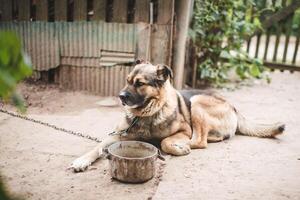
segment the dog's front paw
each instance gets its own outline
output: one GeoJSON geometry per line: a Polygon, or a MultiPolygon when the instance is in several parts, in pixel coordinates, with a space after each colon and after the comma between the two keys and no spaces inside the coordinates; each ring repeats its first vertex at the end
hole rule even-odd
{"type": "Polygon", "coordinates": [[[189,154],[191,150],[189,146],[185,144],[172,144],[172,145],[174,148],[173,154],[175,155],[182,156],[180,155],[185,155],[189,154]]]}
{"type": "Polygon", "coordinates": [[[76,159],[75,159],[68,168],[68,169],[72,169],[75,172],[81,172],[86,170],[91,164],[92,163],[88,158],[84,157],[80,157],[76,159]]]}

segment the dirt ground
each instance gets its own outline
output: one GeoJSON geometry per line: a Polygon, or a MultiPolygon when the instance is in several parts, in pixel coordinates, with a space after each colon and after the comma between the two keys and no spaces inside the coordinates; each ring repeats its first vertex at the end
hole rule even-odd
{"type": "MultiPolygon", "coordinates": [[[[225,142],[210,144],[206,150],[193,150],[191,154],[181,157],[169,157],[165,163],[159,163],[163,177],[158,174],[154,179],[143,184],[125,184],[111,179],[108,170],[108,160],[100,160],[87,171],[83,173],[76,173],[66,170],[71,161],[95,146],[96,142],[66,134],[48,127],[0,113],[0,174],[10,192],[28,199],[152,199],[300,199],[300,141],[299,137],[300,123],[300,73],[293,74],[276,72],[272,76],[272,84],[258,83],[251,87],[244,87],[235,91],[219,91],[245,115],[252,119],[270,121],[284,121],[287,125],[287,131],[276,139],[265,139],[241,136],[237,136],[225,142]]],[[[37,86],[22,84],[19,89],[29,103],[28,116],[37,119],[69,129],[82,132],[101,139],[116,126],[123,114],[121,106],[111,107],[103,107],[98,104],[104,98],[80,92],[69,92],[61,91],[54,86],[37,86]]],[[[4,106],[6,110],[15,110],[9,106],[4,106]]]]}

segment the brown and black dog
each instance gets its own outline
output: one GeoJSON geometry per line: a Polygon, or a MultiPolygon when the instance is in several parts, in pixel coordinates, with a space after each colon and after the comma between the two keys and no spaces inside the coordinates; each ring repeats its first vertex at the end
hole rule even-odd
{"type": "Polygon", "coordinates": [[[138,61],[132,72],[128,75],[127,84],[121,92],[119,96],[124,106],[126,115],[123,120],[116,129],[117,132],[128,128],[138,116],[138,121],[132,126],[127,135],[120,135],[108,136],[105,140],[92,150],[74,161],[70,167],[76,171],[83,171],[103,154],[102,149],[119,140],[141,140],[146,141],[155,139],[160,141],[161,149],[166,153],[179,156],[188,154],[193,149],[207,147],[207,142],[218,142],[231,137],[238,133],[244,135],[263,137],[274,137],[279,134],[283,133],[285,127],[283,123],[268,124],[270,125],[263,124],[251,123],[239,114],[236,109],[220,96],[214,94],[204,93],[199,94],[199,91],[178,91],[171,85],[172,71],[167,65],[153,65],[150,63],[142,61],[138,61]]]}

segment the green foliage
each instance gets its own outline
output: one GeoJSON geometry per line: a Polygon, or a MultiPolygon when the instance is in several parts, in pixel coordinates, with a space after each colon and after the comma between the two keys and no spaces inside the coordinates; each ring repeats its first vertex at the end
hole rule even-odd
{"type": "Polygon", "coordinates": [[[300,9],[297,9],[294,14],[292,25],[293,34],[295,35],[299,34],[300,26],[300,9]]]}
{"type": "Polygon", "coordinates": [[[242,51],[242,45],[245,43],[245,39],[250,37],[255,31],[262,28],[259,17],[260,17],[260,13],[256,11],[256,5],[254,1],[250,0],[195,0],[193,20],[192,27],[190,31],[190,36],[198,52],[197,55],[198,67],[201,79],[209,83],[220,85],[228,81],[228,72],[231,70],[235,70],[236,74],[243,80],[251,77],[260,78],[264,77],[264,68],[261,60],[249,58],[247,54],[242,51]]]}
{"type": "Polygon", "coordinates": [[[22,111],[26,110],[23,103],[22,97],[18,95],[15,91],[18,82],[28,76],[32,73],[31,65],[29,59],[23,54],[20,40],[18,38],[14,33],[10,32],[0,32],[0,99],[7,100],[11,99],[16,106],[22,111]]]}

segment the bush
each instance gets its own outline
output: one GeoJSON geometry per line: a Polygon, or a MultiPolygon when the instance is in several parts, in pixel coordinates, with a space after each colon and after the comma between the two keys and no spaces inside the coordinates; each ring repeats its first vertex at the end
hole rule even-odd
{"type": "Polygon", "coordinates": [[[266,77],[264,73],[265,69],[261,60],[249,58],[246,52],[242,51],[242,46],[247,38],[249,38],[256,30],[261,29],[261,24],[259,18],[259,12],[256,12],[256,5],[254,1],[248,0],[195,0],[192,26],[190,30],[190,36],[197,51],[198,70],[200,74],[200,78],[206,82],[206,83],[220,85],[228,81],[228,72],[231,70],[235,70],[236,74],[243,80],[251,77],[260,78],[266,77]]]}
{"type": "Polygon", "coordinates": [[[0,99],[5,101],[10,100],[22,111],[26,111],[24,106],[22,97],[18,95],[15,91],[17,83],[32,73],[31,65],[29,59],[23,54],[20,41],[18,37],[14,33],[10,32],[0,32],[0,99]]]}

